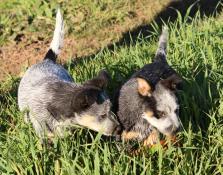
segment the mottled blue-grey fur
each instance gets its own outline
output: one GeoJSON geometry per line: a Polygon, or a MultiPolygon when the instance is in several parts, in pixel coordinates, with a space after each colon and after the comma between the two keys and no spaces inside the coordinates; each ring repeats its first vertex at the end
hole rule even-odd
{"type": "MultiPolygon", "coordinates": [[[[18,101],[19,109],[25,113],[25,122],[31,122],[38,136],[42,138],[46,134],[51,137],[55,133],[60,136],[63,136],[66,127],[76,124],[87,127],[94,130],[102,132],[103,134],[110,135],[115,134],[116,130],[118,133],[119,127],[118,122],[112,117],[113,115],[110,110],[111,106],[111,103],[108,97],[105,93],[104,88],[107,84],[108,80],[108,76],[105,71],[101,71],[98,76],[88,81],[81,85],[74,82],[72,78],[64,68],[60,65],[56,64],[56,58],[61,47],[63,35],[63,20],[61,14],[57,14],[56,23],[53,40],[50,48],[43,61],[30,67],[21,80],[18,91],[18,101]]],[[[58,9],[58,13],[60,13],[58,9]]]]}
{"type": "Polygon", "coordinates": [[[165,135],[175,135],[179,129],[180,125],[180,121],[178,115],[179,106],[175,92],[179,83],[182,81],[180,77],[172,67],[168,63],[166,59],[166,51],[168,39],[168,30],[165,26],[159,39],[158,47],[154,58],[152,63],[144,65],[141,69],[133,74],[129,80],[122,85],[115,100],[115,106],[114,110],[118,115],[119,122],[123,126],[124,134],[122,135],[124,140],[127,139],[137,139],[138,141],[147,140],[154,129],[165,135]]]}

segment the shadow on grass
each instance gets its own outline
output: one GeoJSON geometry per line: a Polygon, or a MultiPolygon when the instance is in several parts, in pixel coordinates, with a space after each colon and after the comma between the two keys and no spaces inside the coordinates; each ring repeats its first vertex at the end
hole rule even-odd
{"type": "MultiPolygon", "coordinates": [[[[123,34],[122,38],[117,42],[115,44],[111,44],[104,48],[111,50],[112,51],[113,51],[115,47],[128,46],[133,45],[137,42],[139,38],[143,38],[149,40],[147,36],[151,35],[154,31],[153,23],[157,24],[159,28],[161,28],[163,24],[163,22],[167,23],[169,22],[173,22],[177,19],[178,15],[177,11],[178,11],[184,19],[185,14],[192,18],[196,15],[197,11],[199,11],[201,15],[201,17],[208,16],[216,16],[221,10],[222,12],[223,5],[221,4],[222,0],[190,0],[176,0],[169,4],[168,7],[156,15],[152,23],[151,24],[144,24],[138,27],[131,31],[129,31],[123,34]],[[189,14],[187,14],[187,10],[191,7],[189,14]]],[[[73,60],[70,66],[74,66],[80,62],[80,61],[92,59],[102,50],[100,50],[95,53],[94,54],[83,57],[78,57],[73,60]]],[[[65,66],[67,66],[66,63],[65,66]]]]}
{"type": "MultiPolygon", "coordinates": [[[[156,16],[153,21],[161,28],[163,24],[163,22],[167,23],[169,22],[173,22],[177,19],[178,15],[177,11],[179,11],[181,15],[184,19],[185,15],[187,15],[192,18],[196,15],[197,11],[200,11],[201,17],[208,16],[216,16],[222,9],[222,5],[220,4],[221,0],[199,0],[201,1],[195,0],[177,0],[179,1],[174,1],[168,5],[169,6],[158,14],[156,16]],[[188,11],[188,7],[189,8],[191,7],[191,8],[188,15],[188,11]]],[[[145,38],[153,32],[154,32],[153,26],[152,24],[148,25],[147,24],[138,27],[132,31],[130,31],[124,34],[122,39],[118,42],[117,41],[116,46],[122,46],[123,44],[128,45],[133,44],[138,40],[139,34],[140,36],[145,38]]],[[[113,49],[111,45],[111,49],[113,49]]]]}
{"type": "Polygon", "coordinates": [[[183,89],[178,95],[180,102],[180,114],[182,123],[185,128],[189,128],[189,121],[192,125],[191,127],[194,132],[198,132],[201,129],[203,136],[206,136],[212,117],[215,117],[214,112],[215,114],[218,109],[219,104],[218,100],[220,97],[219,89],[223,88],[223,84],[216,79],[217,75],[213,75],[213,71],[211,74],[211,69],[208,69],[200,65],[199,67],[188,80],[184,80],[183,89]]]}

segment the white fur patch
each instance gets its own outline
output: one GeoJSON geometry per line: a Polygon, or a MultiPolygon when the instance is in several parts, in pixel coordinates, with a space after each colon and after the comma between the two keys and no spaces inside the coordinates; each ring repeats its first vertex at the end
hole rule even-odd
{"type": "Polygon", "coordinates": [[[164,26],[162,30],[162,33],[159,39],[159,45],[162,43],[167,43],[168,41],[168,30],[167,26],[164,26]]]}
{"type": "Polygon", "coordinates": [[[166,51],[168,39],[168,28],[165,26],[164,25],[162,32],[162,33],[159,39],[158,48],[156,52],[156,55],[166,55],[166,51]]]}
{"type": "Polygon", "coordinates": [[[105,135],[112,135],[113,132],[116,125],[114,125],[114,122],[108,118],[105,119],[105,120],[98,122],[100,121],[98,121],[96,116],[84,115],[80,116],[76,115],[76,120],[77,124],[81,125],[79,126],[84,126],[95,131],[100,132],[105,135]]]}
{"type": "Polygon", "coordinates": [[[173,123],[170,118],[157,119],[156,117],[150,117],[146,115],[148,114],[144,113],[143,116],[143,118],[147,120],[151,125],[158,129],[161,133],[165,134],[166,132],[166,128],[168,128],[172,126],[173,124],[173,123]]]}
{"type": "Polygon", "coordinates": [[[58,9],[56,17],[56,21],[54,33],[52,42],[51,43],[50,47],[56,55],[58,55],[60,51],[61,47],[62,49],[64,34],[64,25],[63,18],[59,9],[58,9]]]}

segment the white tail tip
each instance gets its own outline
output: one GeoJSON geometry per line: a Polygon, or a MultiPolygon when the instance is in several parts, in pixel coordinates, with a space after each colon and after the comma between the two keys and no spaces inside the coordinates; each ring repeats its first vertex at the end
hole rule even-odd
{"type": "Polygon", "coordinates": [[[160,60],[165,61],[166,59],[166,51],[168,39],[168,30],[167,26],[164,26],[162,30],[162,33],[159,39],[158,48],[156,52],[155,59],[156,60],[160,60]]]}
{"type": "Polygon", "coordinates": [[[58,55],[63,45],[64,31],[64,25],[63,18],[61,14],[60,9],[58,8],[56,16],[56,21],[54,33],[52,43],[51,41],[50,47],[56,55],[58,55]]]}
{"type": "Polygon", "coordinates": [[[159,39],[159,43],[158,46],[161,50],[162,49],[166,50],[168,39],[168,27],[166,26],[164,26],[162,30],[162,33],[159,39]]]}

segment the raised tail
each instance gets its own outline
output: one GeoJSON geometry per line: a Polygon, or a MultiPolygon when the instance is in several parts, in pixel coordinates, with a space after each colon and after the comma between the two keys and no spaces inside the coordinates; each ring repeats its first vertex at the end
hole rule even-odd
{"type": "Polygon", "coordinates": [[[156,54],[154,60],[155,61],[166,61],[166,51],[168,39],[168,30],[167,26],[164,26],[162,30],[162,33],[159,39],[158,48],[156,52],[156,54]]]}
{"type": "Polygon", "coordinates": [[[53,61],[56,61],[56,59],[59,53],[60,53],[60,49],[61,49],[63,45],[64,31],[64,25],[63,18],[61,14],[60,9],[58,9],[57,12],[56,17],[56,21],[54,33],[52,41],[50,45],[50,48],[45,56],[44,60],[45,59],[49,59],[53,61]]]}

